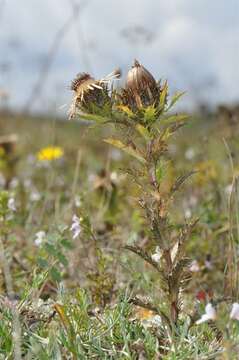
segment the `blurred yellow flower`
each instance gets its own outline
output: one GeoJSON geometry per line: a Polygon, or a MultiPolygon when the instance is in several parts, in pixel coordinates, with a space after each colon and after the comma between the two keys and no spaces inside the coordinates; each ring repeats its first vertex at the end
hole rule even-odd
{"type": "Polygon", "coordinates": [[[62,157],[64,153],[62,148],[60,147],[51,146],[41,149],[37,154],[37,159],[40,161],[50,161],[58,159],[62,157]]]}
{"type": "Polygon", "coordinates": [[[135,313],[135,315],[138,319],[143,320],[147,320],[152,318],[155,314],[152,310],[142,308],[138,308],[135,313]]]}

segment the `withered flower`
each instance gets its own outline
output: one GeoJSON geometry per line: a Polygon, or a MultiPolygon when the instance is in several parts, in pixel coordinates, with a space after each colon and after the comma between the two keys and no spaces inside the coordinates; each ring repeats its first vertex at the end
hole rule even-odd
{"type": "Polygon", "coordinates": [[[156,81],[150,72],[135,59],[133,66],[129,71],[127,76],[126,85],[125,89],[123,89],[122,94],[122,99],[125,105],[128,105],[132,110],[136,110],[146,106],[157,104],[159,100],[160,88],[156,81]]]}
{"type": "Polygon", "coordinates": [[[71,106],[69,113],[69,117],[70,119],[74,117],[78,109],[84,112],[94,112],[94,108],[102,108],[108,103],[110,103],[109,89],[108,86],[109,82],[115,79],[120,77],[120,71],[117,69],[110,74],[103,78],[99,80],[95,80],[90,74],[86,73],[79,73],[76,77],[71,84],[71,88],[75,93],[71,106]]]}
{"type": "Polygon", "coordinates": [[[0,149],[6,154],[11,154],[14,150],[17,140],[18,142],[18,138],[17,134],[9,134],[11,135],[6,135],[0,136],[0,149]]]}
{"type": "Polygon", "coordinates": [[[0,171],[2,171],[4,176],[6,180],[5,186],[6,190],[9,186],[12,179],[15,175],[16,165],[18,159],[15,154],[15,147],[18,140],[18,138],[17,134],[8,134],[10,135],[6,135],[0,136],[0,171]]]}

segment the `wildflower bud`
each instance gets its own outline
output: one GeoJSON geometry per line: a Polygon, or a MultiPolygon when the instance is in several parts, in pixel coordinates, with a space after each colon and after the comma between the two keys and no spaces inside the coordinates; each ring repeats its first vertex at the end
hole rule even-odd
{"type": "Polygon", "coordinates": [[[126,89],[133,97],[135,101],[138,108],[151,105],[157,102],[159,92],[159,88],[154,78],[150,72],[146,69],[136,60],[135,60],[134,64],[131,69],[128,73],[126,83],[126,89]]]}

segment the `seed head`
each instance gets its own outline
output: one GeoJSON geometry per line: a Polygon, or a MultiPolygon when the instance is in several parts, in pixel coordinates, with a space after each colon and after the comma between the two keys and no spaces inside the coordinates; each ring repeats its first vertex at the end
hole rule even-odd
{"type": "Polygon", "coordinates": [[[77,74],[76,78],[72,80],[71,86],[71,90],[77,92],[80,86],[83,86],[90,85],[90,83],[95,81],[91,76],[90,74],[86,73],[80,73],[78,74],[77,74]]]}
{"type": "Polygon", "coordinates": [[[0,136],[0,149],[3,149],[4,153],[9,154],[11,154],[14,150],[16,144],[18,140],[18,136],[15,134],[9,134],[11,135],[6,135],[0,136]]]}
{"type": "Polygon", "coordinates": [[[100,80],[95,80],[90,74],[86,73],[79,73],[76,77],[71,84],[71,88],[75,93],[70,110],[70,119],[74,117],[78,109],[84,112],[92,112],[92,108],[95,106],[100,108],[104,106],[107,101],[109,101],[107,83],[104,79],[100,80]]]}

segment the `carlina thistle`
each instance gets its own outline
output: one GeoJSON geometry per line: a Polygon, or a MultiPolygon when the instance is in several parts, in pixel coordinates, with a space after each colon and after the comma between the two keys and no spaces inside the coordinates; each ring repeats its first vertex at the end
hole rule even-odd
{"type": "Polygon", "coordinates": [[[115,70],[110,74],[103,78],[99,80],[95,80],[90,74],[86,73],[79,73],[76,77],[71,84],[71,90],[75,92],[69,113],[69,118],[72,119],[75,115],[78,109],[84,112],[92,112],[96,108],[103,108],[105,104],[110,102],[109,91],[108,86],[109,82],[120,77],[120,73],[119,70],[115,70]]]}
{"type": "Polygon", "coordinates": [[[78,109],[84,112],[92,112],[92,106],[96,106],[101,107],[103,106],[108,97],[108,93],[107,86],[102,82],[94,79],[90,74],[86,73],[79,73],[76,77],[71,84],[71,89],[75,92],[69,113],[69,118],[72,119],[75,115],[78,109]]]}
{"type": "Polygon", "coordinates": [[[150,105],[157,104],[158,100],[159,100],[160,88],[156,81],[150,72],[142,65],[136,60],[135,60],[132,67],[127,74],[126,86],[122,96],[127,97],[131,106],[135,104],[138,109],[144,106],[148,106],[150,105]]]}

